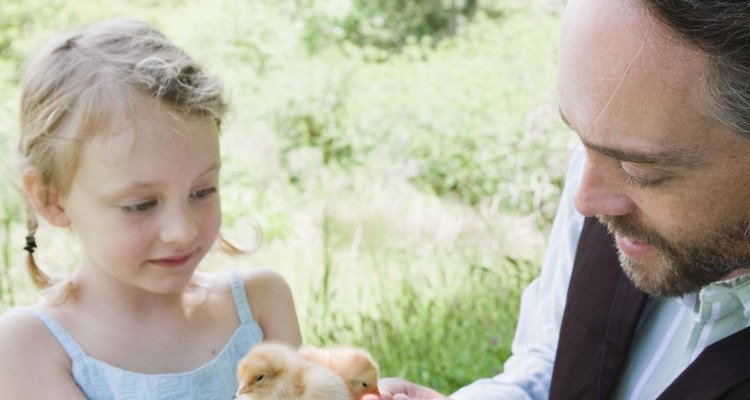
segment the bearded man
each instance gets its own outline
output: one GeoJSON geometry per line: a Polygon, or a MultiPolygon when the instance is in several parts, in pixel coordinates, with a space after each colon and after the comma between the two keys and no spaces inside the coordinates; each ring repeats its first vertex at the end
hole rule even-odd
{"type": "MultiPolygon", "coordinates": [[[[750,399],[750,180],[750,1],[658,0],[570,0],[562,21],[557,89],[561,116],[583,144],[573,157],[540,276],[524,291],[512,356],[505,362],[503,374],[475,382],[450,396],[453,400],[538,399],[750,399]]],[[[383,399],[447,399],[433,390],[398,379],[384,379],[380,385],[383,399]]]]}

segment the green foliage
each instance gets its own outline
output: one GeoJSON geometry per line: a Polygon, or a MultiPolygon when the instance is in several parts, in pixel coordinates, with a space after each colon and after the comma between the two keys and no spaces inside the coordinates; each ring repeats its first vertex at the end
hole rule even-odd
{"type": "MultiPolygon", "coordinates": [[[[537,271],[534,263],[507,258],[490,267],[467,263],[471,257],[462,260],[442,254],[449,262],[435,264],[436,276],[427,277],[408,273],[393,273],[385,277],[372,277],[372,286],[363,286],[366,307],[361,307],[359,312],[352,312],[338,292],[332,289],[328,282],[335,273],[329,266],[313,290],[316,303],[311,303],[306,320],[306,341],[319,345],[351,344],[367,348],[378,361],[384,376],[398,376],[421,383],[445,393],[450,393],[480,377],[491,376],[501,372],[503,362],[508,356],[515,325],[521,290],[528,284],[537,271]],[[457,261],[455,265],[450,265],[450,261],[457,261]]],[[[378,269],[409,271],[413,265],[380,265],[378,269]]]]}
{"type": "Polygon", "coordinates": [[[370,45],[387,49],[399,49],[404,45],[409,37],[420,38],[428,36],[436,40],[454,35],[462,24],[477,11],[477,0],[458,1],[454,0],[420,0],[414,1],[384,0],[378,1],[354,0],[351,11],[341,23],[341,27],[345,33],[344,38],[360,46],[370,45]]]}
{"type": "Polygon", "coordinates": [[[517,313],[519,288],[528,284],[530,265],[524,265],[526,270],[515,269],[510,261],[499,266],[500,270],[477,267],[470,267],[463,279],[443,282],[433,286],[427,283],[420,287],[414,282],[404,279],[397,290],[398,296],[387,296],[378,303],[377,316],[371,317],[364,316],[359,324],[362,333],[360,337],[365,338],[363,345],[377,355],[386,375],[402,376],[413,381],[421,382],[444,393],[450,393],[482,376],[493,376],[502,370],[502,362],[508,355],[517,313]]]}
{"type": "Polygon", "coordinates": [[[389,53],[398,53],[411,42],[420,42],[425,39],[434,44],[458,34],[467,28],[477,13],[495,20],[500,20],[507,12],[520,8],[511,0],[419,0],[411,1],[389,0],[372,1],[362,0],[340,1],[331,0],[322,2],[308,1],[298,1],[299,12],[304,15],[305,24],[302,38],[309,52],[313,54],[329,46],[350,43],[362,48],[371,47],[381,49],[389,53]]]}
{"type": "Polygon", "coordinates": [[[0,219],[2,231],[0,233],[4,239],[0,245],[0,311],[14,304],[15,294],[13,285],[12,272],[14,269],[13,245],[14,241],[10,240],[12,236],[13,228],[18,222],[19,213],[17,209],[13,209],[15,204],[14,202],[4,202],[0,219]]]}
{"type": "MultiPolygon", "coordinates": [[[[122,2],[35,0],[5,0],[0,11],[0,145],[3,160],[12,160],[17,138],[18,67],[32,46],[51,31],[81,25],[97,19],[126,15],[151,21],[225,81],[233,110],[222,125],[222,196],[226,235],[242,248],[256,239],[254,228],[261,225],[265,242],[251,263],[276,268],[287,278],[296,297],[305,339],[315,344],[350,343],[368,348],[380,362],[385,375],[400,375],[448,393],[471,380],[497,373],[509,351],[520,292],[536,272],[540,255],[532,251],[512,256],[501,238],[515,227],[495,218],[500,215],[533,215],[544,232],[555,207],[567,155],[568,135],[559,123],[554,98],[554,58],[558,15],[526,6],[521,0],[416,1],[304,0],[213,1],[153,0],[122,2]]],[[[1,221],[0,310],[33,301],[24,272],[22,243],[25,232],[22,209],[13,185],[16,175],[9,164],[8,179],[0,180],[1,221]]],[[[43,226],[38,254],[64,266],[77,257],[57,231],[43,226]]],[[[210,257],[207,268],[223,268],[210,257]]]]}
{"type": "MultiPolygon", "coordinates": [[[[391,206],[401,212],[368,212],[373,206],[382,207],[381,199],[374,195],[362,194],[373,203],[360,209],[353,205],[358,199],[330,198],[323,211],[321,250],[322,269],[305,281],[310,298],[299,299],[304,306],[300,317],[305,341],[317,345],[352,344],[368,349],[379,362],[384,376],[399,376],[428,385],[444,393],[450,393],[480,377],[491,376],[501,371],[503,361],[508,357],[515,326],[521,291],[539,271],[535,258],[517,258],[503,255],[503,235],[493,235],[484,227],[461,229],[463,235],[446,241],[438,238],[429,243],[421,239],[412,244],[411,234],[385,226],[402,221],[411,229],[420,229],[407,223],[418,209],[426,214],[413,219],[425,224],[422,229],[437,231],[455,228],[453,215],[457,210],[434,209],[418,192],[414,198],[396,191],[392,195],[406,197],[391,206]],[[360,215],[355,221],[349,221],[348,212],[360,215]],[[449,214],[437,217],[433,212],[449,214]]],[[[373,192],[379,192],[379,184],[374,182],[373,192]]]]}
{"type": "Polygon", "coordinates": [[[291,70],[292,74],[310,82],[304,85],[285,84],[285,90],[278,90],[279,84],[270,82],[280,102],[267,112],[281,143],[282,158],[292,181],[298,183],[301,178],[293,160],[301,149],[319,149],[325,166],[350,168],[377,163],[410,170],[407,175],[415,186],[441,197],[455,198],[474,206],[491,204],[505,212],[536,215],[542,227],[550,222],[560,188],[568,138],[558,120],[553,94],[554,65],[543,61],[554,49],[554,43],[546,40],[556,29],[555,16],[541,16],[532,21],[520,12],[508,13],[502,23],[480,16],[462,34],[435,45],[429,40],[407,44],[400,54],[385,57],[369,48],[347,47],[343,53],[333,50],[291,70]]]}
{"type": "Polygon", "coordinates": [[[21,46],[25,38],[24,33],[37,27],[38,22],[38,18],[47,19],[57,11],[59,11],[60,5],[53,3],[46,7],[36,10],[28,5],[28,3],[22,0],[8,0],[3,2],[2,11],[0,14],[0,75],[5,83],[11,82],[14,83],[18,81],[18,68],[21,64],[24,55],[21,46]]]}
{"type": "MultiPolygon", "coordinates": [[[[365,149],[354,149],[356,137],[347,133],[344,125],[343,116],[345,109],[346,96],[344,87],[328,88],[322,95],[299,100],[290,99],[287,103],[275,116],[275,129],[279,134],[282,141],[282,156],[287,165],[289,153],[301,148],[315,147],[321,150],[324,165],[335,164],[346,167],[357,163],[357,159],[365,149]]],[[[296,176],[292,172],[291,179],[296,180],[296,176]]]]}

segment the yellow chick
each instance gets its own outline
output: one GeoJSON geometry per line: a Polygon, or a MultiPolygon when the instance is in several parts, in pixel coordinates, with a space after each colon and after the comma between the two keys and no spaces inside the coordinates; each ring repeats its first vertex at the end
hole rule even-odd
{"type": "Polygon", "coordinates": [[[342,346],[322,349],[311,346],[303,346],[298,351],[301,356],[310,361],[327,367],[340,376],[345,383],[350,393],[352,399],[359,400],[369,394],[380,396],[377,385],[379,377],[379,370],[377,364],[368,352],[362,349],[352,347],[342,346]]]}
{"type": "Polygon", "coordinates": [[[284,345],[271,343],[264,343],[256,346],[242,359],[238,365],[237,375],[239,384],[237,399],[256,400],[351,400],[350,394],[341,378],[330,370],[322,366],[306,360],[290,347],[284,345]]]}

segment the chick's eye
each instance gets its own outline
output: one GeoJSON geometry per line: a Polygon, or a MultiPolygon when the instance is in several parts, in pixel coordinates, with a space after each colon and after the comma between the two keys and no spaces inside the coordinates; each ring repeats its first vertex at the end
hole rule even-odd
{"type": "Polygon", "coordinates": [[[362,386],[366,388],[368,387],[368,384],[364,382],[362,382],[362,386]]]}
{"type": "Polygon", "coordinates": [[[141,213],[146,211],[156,206],[159,203],[155,200],[151,200],[149,201],[143,202],[133,205],[123,206],[123,210],[128,213],[141,213]]]}
{"type": "Polygon", "coordinates": [[[255,382],[261,382],[265,380],[266,376],[267,375],[261,374],[255,378],[255,382]]]}

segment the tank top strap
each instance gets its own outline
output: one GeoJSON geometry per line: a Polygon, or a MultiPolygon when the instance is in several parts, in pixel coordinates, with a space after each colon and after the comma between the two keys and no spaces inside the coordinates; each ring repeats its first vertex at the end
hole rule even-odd
{"type": "Polygon", "coordinates": [[[58,321],[48,314],[38,309],[24,308],[24,310],[34,315],[41,320],[73,361],[79,360],[85,358],[86,354],[79,344],[75,340],[59,323],[58,321]]]}
{"type": "Polygon", "coordinates": [[[239,271],[233,268],[230,273],[231,289],[236,309],[240,320],[242,324],[250,324],[255,322],[247,299],[247,295],[245,289],[244,281],[239,271]]]}

